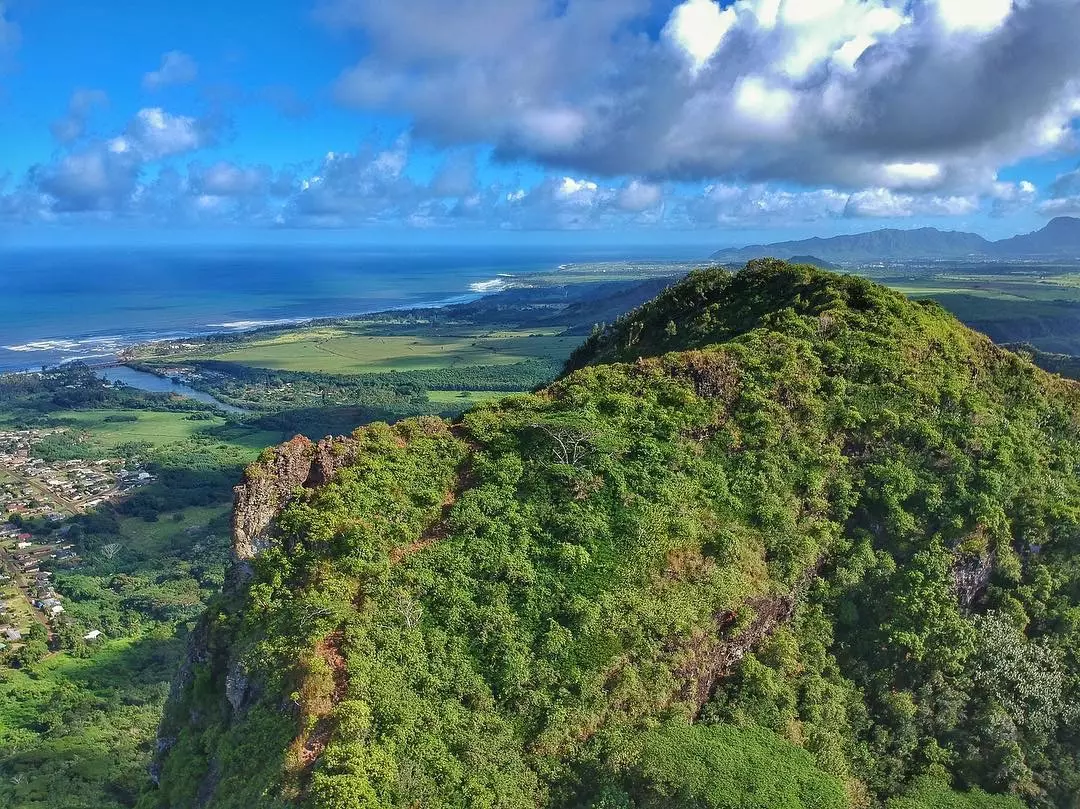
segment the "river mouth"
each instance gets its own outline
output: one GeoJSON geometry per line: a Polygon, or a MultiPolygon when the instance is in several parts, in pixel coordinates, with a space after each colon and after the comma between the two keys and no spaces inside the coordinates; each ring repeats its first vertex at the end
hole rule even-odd
{"type": "Polygon", "coordinates": [[[136,389],[157,393],[170,393],[211,405],[223,411],[238,414],[247,414],[247,411],[221,401],[209,394],[168,378],[125,366],[119,365],[98,369],[98,376],[109,382],[119,382],[136,389]]]}

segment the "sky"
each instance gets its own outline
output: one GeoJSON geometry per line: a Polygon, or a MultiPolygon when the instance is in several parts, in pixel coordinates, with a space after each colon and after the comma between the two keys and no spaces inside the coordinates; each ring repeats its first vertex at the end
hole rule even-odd
{"type": "Polygon", "coordinates": [[[1080,0],[331,0],[107,0],[0,0],[0,244],[207,243],[260,240],[272,243],[602,243],[730,245],[894,227],[932,226],[1002,237],[1039,228],[1054,215],[1080,215],[1080,0]]]}

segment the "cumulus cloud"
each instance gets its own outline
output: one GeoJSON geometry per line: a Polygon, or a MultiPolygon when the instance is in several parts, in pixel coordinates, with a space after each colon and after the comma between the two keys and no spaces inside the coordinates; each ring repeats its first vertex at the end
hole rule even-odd
{"type": "Polygon", "coordinates": [[[737,24],[737,12],[732,6],[722,10],[714,0],[688,0],[675,8],[662,32],[674,45],[685,53],[695,71],[701,69],[714,55],[731,29],[737,24]]]}
{"type": "Polygon", "coordinates": [[[369,45],[364,56],[338,79],[337,96],[343,104],[410,114],[419,135],[443,143],[491,143],[499,157],[532,159],[563,171],[664,180],[774,181],[858,190],[880,188],[906,193],[937,191],[943,199],[990,192],[1000,166],[1070,146],[1072,120],[1080,114],[1080,53],[1074,35],[1080,27],[1080,0],[824,0],[812,3],[789,0],[684,0],[650,34],[648,0],[413,0],[391,4],[377,0],[328,0],[321,14],[327,25],[361,29],[369,45]]]}
{"type": "Polygon", "coordinates": [[[970,214],[980,210],[980,200],[973,196],[920,196],[895,192],[884,188],[877,188],[851,194],[845,206],[844,215],[851,217],[894,218],[904,218],[918,215],[925,216],[957,216],[970,214]]]}
{"type": "Polygon", "coordinates": [[[163,214],[169,208],[164,201],[196,190],[209,196],[266,196],[276,185],[265,167],[241,168],[219,163],[205,169],[193,165],[181,188],[162,184],[161,178],[175,174],[172,169],[160,169],[157,181],[148,184],[144,178],[159,160],[198,150],[215,142],[221,123],[215,119],[172,114],[158,107],[139,110],[120,134],[110,138],[83,139],[86,119],[94,107],[107,101],[101,91],[80,91],[73,94],[67,117],[53,124],[53,133],[67,148],[51,162],[30,167],[16,191],[3,196],[4,210],[12,217],[12,206],[19,206],[25,219],[87,214],[140,216],[150,211],[163,214]]]}
{"type": "Polygon", "coordinates": [[[404,135],[386,149],[367,148],[354,153],[329,152],[323,157],[314,173],[299,180],[298,192],[289,199],[281,216],[281,223],[296,226],[324,226],[331,227],[403,221],[415,207],[420,197],[419,187],[403,174],[409,157],[409,139],[404,135]]]}
{"type": "Polygon", "coordinates": [[[217,123],[211,119],[200,119],[189,116],[169,113],[158,107],[141,109],[129,123],[123,134],[109,141],[108,149],[116,154],[137,153],[143,160],[155,160],[199,149],[214,143],[217,135],[217,123]]]}
{"type": "Polygon", "coordinates": [[[67,114],[50,125],[50,129],[55,139],[61,143],[69,143],[83,137],[88,119],[94,108],[108,103],[107,94],[103,90],[79,89],[74,92],[70,100],[67,114]]]}
{"type": "Polygon", "coordinates": [[[1076,196],[1080,196],[1080,166],[1076,169],[1058,176],[1050,187],[1049,192],[1053,197],[1076,196]]]}
{"type": "Polygon", "coordinates": [[[995,182],[990,194],[991,205],[990,214],[995,217],[1003,217],[1024,209],[1029,209],[1038,197],[1038,190],[1032,182],[1024,180],[1016,183],[1010,182],[995,182]]]}
{"type": "Polygon", "coordinates": [[[91,211],[115,211],[125,208],[136,191],[141,170],[141,163],[133,154],[116,152],[99,143],[64,156],[51,165],[34,167],[29,174],[29,185],[44,196],[49,210],[56,213],[81,213],[91,211]]]}
{"type": "Polygon", "coordinates": [[[187,84],[193,82],[198,76],[198,66],[194,59],[182,51],[174,50],[164,54],[159,68],[144,74],[142,84],[144,90],[155,91],[167,86],[187,84]]]}
{"type": "Polygon", "coordinates": [[[831,189],[804,191],[776,189],[764,184],[743,185],[734,183],[708,184],[700,195],[692,196],[684,201],[676,200],[689,223],[702,226],[727,227],[764,226],[813,222],[842,217],[850,195],[831,189]]]}
{"type": "Polygon", "coordinates": [[[639,212],[649,210],[658,206],[663,198],[663,189],[659,185],[647,183],[637,180],[633,180],[620,190],[617,200],[619,207],[626,211],[639,212]]]}
{"type": "Polygon", "coordinates": [[[244,197],[268,193],[272,178],[272,170],[266,166],[243,167],[226,161],[219,161],[207,167],[194,164],[189,167],[189,181],[196,194],[220,197],[244,197]]]}
{"type": "Polygon", "coordinates": [[[984,35],[993,32],[1002,26],[1012,12],[1013,0],[957,0],[936,0],[935,9],[939,20],[948,32],[971,32],[984,35]]]}
{"type": "MultiPolygon", "coordinates": [[[[304,165],[304,170],[274,171],[271,167],[226,161],[192,162],[183,168],[157,158],[194,148],[197,120],[144,109],[117,138],[85,142],[48,165],[36,167],[7,194],[0,184],[0,217],[9,221],[67,220],[91,215],[165,224],[204,223],[326,228],[383,227],[572,230],[627,228],[725,229],[803,226],[849,218],[901,219],[1005,212],[1012,206],[1031,206],[1038,195],[1031,182],[996,182],[985,194],[944,194],[917,188],[905,190],[780,187],[770,183],[721,182],[686,184],[553,171],[530,183],[481,182],[480,157],[474,150],[452,151],[432,170],[426,148],[417,153],[408,133],[389,142],[369,143],[349,152],[334,151],[304,165]]],[[[897,168],[908,185],[920,185],[932,172],[928,167],[897,168]]],[[[1074,186],[1067,174],[1059,180],[1063,194],[1074,186]]],[[[1056,204],[1063,212],[1073,203],[1064,197],[1056,204]]]]}

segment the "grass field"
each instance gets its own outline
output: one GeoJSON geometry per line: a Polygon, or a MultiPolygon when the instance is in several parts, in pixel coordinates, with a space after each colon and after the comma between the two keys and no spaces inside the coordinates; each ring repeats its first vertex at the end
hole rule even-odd
{"type": "Polygon", "coordinates": [[[511,394],[495,391],[428,391],[428,398],[434,403],[463,410],[477,403],[501,398],[511,394]]]}
{"type": "Polygon", "coordinates": [[[563,360],[581,342],[579,337],[559,335],[553,332],[521,332],[505,331],[439,336],[389,336],[369,333],[364,326],[352,328],[325,327],[297,330],[254,339],[236,346],[226,346],[218,352],[155,357],[156,362],[203,360],[217,360],[252,367],[279,370],[321,372],[335,374],[354,374],[446,368],[456,366],[509,365],[531,358],[563,360]]]}
{"type": "Polygon", "coordinates": [[[226,519],[231,512],[231,506],[221,505],[204,507],[188,506],[170,516],[162,514],[160,520],[151,522],[135,517],[121,517],[120,522],[120,542],[128,549],[149,559],[158,556],[175,543],[178,536],[182,536],[192,544],[203,542],[208,534],[213,534],[221,539],[221,533],[228,534],[226,519]],[[182,519],[173,519],[178,514],[182,519]]]}
{"type": "Polygon", "coordinates": [[[70,423],[72,427],[89,431],[104,446],[111,447],[128,442],[137,441],[161,445],[187,439],[210,426],[218,426],[225,423],[225,419],[216,417],[212,420],[188,420],[190,413],[122,410],[74,410],[62,411],[51,414],[55,419],[70,423]],[[123,421],[110,421],[110,419],[126,419],[123,421]],[[136,421],[126,421],[132,417],[136,421]]]}
{"type": "Polygon", "coordinates": [[[267,446],[280,442],[282,438],[280,433],[255,429],[244,425],[225,427],[226,419],[217,416],[207,419],[192,420],[189,413],[173,411],[117,410],[103,409],[61,411],[51,414],[53,418],[91,433],[98,442],[108,449],[127,442],[146,442],[159,446],[191,438],[214,427],[214,437],[225,443],[233,444],[256,452],[267,446]]]}

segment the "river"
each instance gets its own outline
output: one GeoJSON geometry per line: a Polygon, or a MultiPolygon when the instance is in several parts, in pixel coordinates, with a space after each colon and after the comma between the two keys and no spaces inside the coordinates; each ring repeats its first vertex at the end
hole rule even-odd
{"type": "Polygon", "coordinates": [[[212,405],[224,411],[241,414],[248,412],[218,400],[211,395],[170,379],[124,366],[113,366],[101,369],[98,373],[104,379],[110,382],[120,382],[133,388],[151,392],[161,392],[172,393],[212,405]]]}

